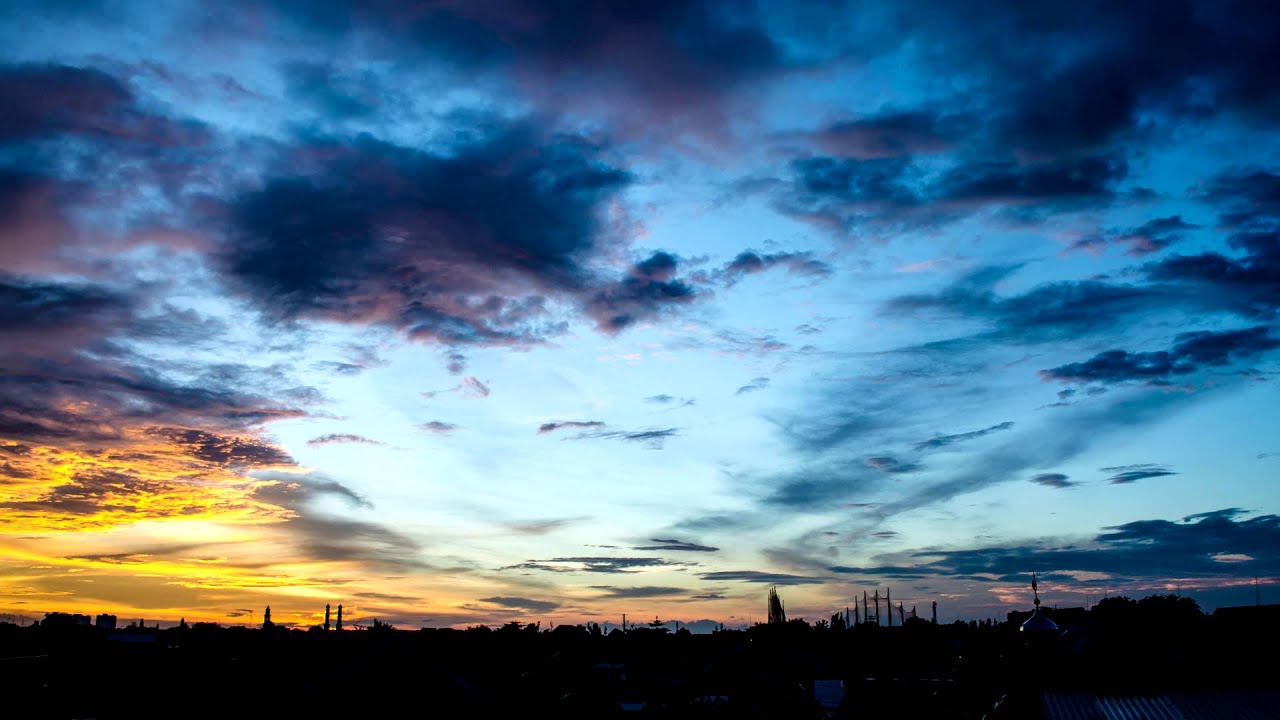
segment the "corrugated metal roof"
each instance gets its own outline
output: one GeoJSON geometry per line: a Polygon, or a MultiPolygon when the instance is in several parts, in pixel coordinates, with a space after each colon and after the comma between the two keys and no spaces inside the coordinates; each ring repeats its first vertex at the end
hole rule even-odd
{"type": "Polygon", "coordinates": [[[1086,693],[1044,693],[1043,700],[1046,718],[1050,720],[1280,720],[1280,692],[1234,692],[1230,693],[1199,693],[1156,695],[1097,695],[1086,693]]]}

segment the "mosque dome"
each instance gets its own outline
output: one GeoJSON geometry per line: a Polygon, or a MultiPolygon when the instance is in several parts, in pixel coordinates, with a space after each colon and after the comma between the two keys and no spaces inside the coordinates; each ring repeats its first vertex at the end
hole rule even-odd
{"type": "Polygon", "coordinates": [[[1020,632],[1027,633],[1056,633],[1059,629],[1056,623],[1041,610],[1041,602],[1038,596],[1038,585],[1035,573],[1033,571],[1032,586],[1034,597],[1034,603],[1035,609],[1029,618],[1020,625],[1020,632]]]}
{"type": "Polygon", "coordinates": [[[1020,632],[1057,632],[1059,628],[1056,623],[1052,620],[1037,606],[1031,616],[1020,625],[1020,632]]]}

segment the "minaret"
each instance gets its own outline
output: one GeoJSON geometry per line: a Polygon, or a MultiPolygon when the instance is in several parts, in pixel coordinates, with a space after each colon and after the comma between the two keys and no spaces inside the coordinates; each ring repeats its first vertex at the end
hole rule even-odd
{"type": "Polygon", "coordinates": [[[336,621],[336,631],[341,631],[342,627],[343,605],[339,604],[336,621]]]}
{"type": "Polygon", "coordinates": [[[268,629],[272,627],[273,623],[271,619],[271,610],[269,606],[267,606],[264,612],[263,621],[262,625],[263,629],[268,629]]]}
{"type": "Polygon", "coordinates": [[[330,631],[330,605],[326,603],[325,612],[324,623],[323,627],[325,631],[330,631]]]}
{"type": "Polygon", "coordinates": [[[880,600],[878,591],[878,587],[874,593],[875,615],[875,621],[878,626],[880,623],[880,600]]]}
{"type": "Polygon", "coordinates": [[[862,606],[863,614],[862,622],[865,623],[869,622],[870,618],[866,592],[864,589],[863,598],[863,602],[862,606]]]}
{"type": "Polygon", "coordinates": [[[893,611],[894,609],[891,603],[890,595],[891,591],[891,588],[886,588],[886,604],[888,612],[888,627],[892,627],[893,611]]]}
{"type": "Polygon", "coordinates": [[[768,624],[786,624],[786,618],[783,604],[779,597],[775,588],[771,588],[768,595],[768,624]]]}
{"type": "Polygon", "coordinates": [[[932,601],[932,622],[935,626],[937,623],[937,605],[936,601],[932,601]]]}
{"type": "Polygon", "coordinates": [[[855,596],[854,613],[854,621],[855,625],[860,625],[863,619],[859,613],[857,602],[855,596]]]}

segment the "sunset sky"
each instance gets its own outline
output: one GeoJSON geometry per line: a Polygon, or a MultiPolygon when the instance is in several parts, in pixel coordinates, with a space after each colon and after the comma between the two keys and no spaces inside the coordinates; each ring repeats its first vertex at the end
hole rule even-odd
{"type": "Polygon", "coordinates": [[[766,591],[776,585],[792,617],[825,618],[877,588],[946,622],[1028,608],[1033,569],[1047,605],[1078,606],[1103,595],[1183,591],[1210,608],[1255,602],[1280,602],[1280,362],[1280,15],[1269,1],[608,2],[237,0],[217,3],[7,1],[0,14],[0,613],[38,618],[50,610],[254,624],[268,603],[277,622],[310,626],[340,602],[355,623],[377,616],[401,627],[667,619],[743,624],[764,620],[766,591]]]}

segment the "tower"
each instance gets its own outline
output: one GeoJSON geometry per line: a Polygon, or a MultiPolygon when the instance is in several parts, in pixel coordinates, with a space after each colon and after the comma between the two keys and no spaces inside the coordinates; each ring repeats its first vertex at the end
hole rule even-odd
{"type": "Polygon", "coordinates": [[[768,596],[768,624],[782,624],[786,623],[786,618],[783,604],[778,595],[775,587],[770,589],[768,596]]]}
{"type": "Polygon", "coordinates": [[[271,619],[271,611],[270,606],[266,606],[264,613],[262,627],[264,630],[269,629],[274,626],[274,624],[271,619]]]}
{"type": "Polygon", "coordinates": [[[937,625],[937,605],[936,601],[932,601],[932,624],[937,625]]]}
{"type": "Polygon", "coordinates": [[[336,622],[336,631],[341,631],[342,627],[343,606],[340,604],[338,607],[336,622]]]}
{"type": "Polygon", "coordinates": [[[888,626],[892,628],[893,622],[893,606],[891,602],[891,589],[886,587],[886,596],[885,600],[888,612],[888,626]]]}
{"type": "Polygon", "coordinates": [[[323,627],[325,631],[330,631],[330,605],[326,603],[324,621],[323,627]]]}

